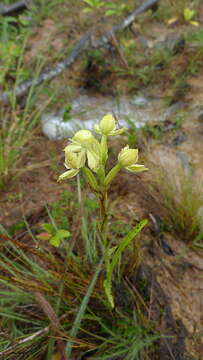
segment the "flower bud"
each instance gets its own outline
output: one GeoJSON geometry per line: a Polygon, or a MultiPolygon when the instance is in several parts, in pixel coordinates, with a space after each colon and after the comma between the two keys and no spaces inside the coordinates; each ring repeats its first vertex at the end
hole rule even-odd
{"type": "Polygon", "coordinates": [[[102,119],[99,124],[100,130],[102,134],[107,135],[112,131],[114,130],[116,126],[116,122],[114,116],[113,118],[112,114],[109,114],[105,115],[102,119]]]}
{"type": "Polygon", "coordinates": [[[92,134],[91,131],[83,129],[76,132],[76,133],[72,139],[73,141],[78,143],[82,145],[87,145],[95,141],[96,140],[92,134]]]}
{"type": "Polygon", "coordinates": [[[116,123],[116,121],[112,114],[106,114],[102,119],[98,125],[97,123],[94,127],[95,130],[98,134],[108,136],[114,136],[122,134],[125,130],[126,132],[126,128],[116,129],[117,128],[116,123]]]}
{"type": "Polygon", "coordinates": [[[127,167],[132,165],[136,163],[138,159],[138,149],[129,149],[129,146],[125,146],[120,152],[118,156],[118,160],[119,164],[123,167],[127,167]]]}

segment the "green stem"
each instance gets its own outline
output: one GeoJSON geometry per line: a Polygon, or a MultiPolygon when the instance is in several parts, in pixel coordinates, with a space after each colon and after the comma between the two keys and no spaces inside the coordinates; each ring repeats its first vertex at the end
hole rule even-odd
{"type": "Polygon", "coordinates": [[[105,191],[101,193],[100,200],[100,212],[101,220],[100,233],[103,244],[105,249],[106,249],[107,245],[108,229],[108,198],[107,191],[105,191]]]}
{"type": "Polygon", "coordinates": [[[102,158],[102,162],[104,169],[105,167],[108,156],[107,138],[107,136],[103,134],[102,136],[101,143],[102,158]]]}

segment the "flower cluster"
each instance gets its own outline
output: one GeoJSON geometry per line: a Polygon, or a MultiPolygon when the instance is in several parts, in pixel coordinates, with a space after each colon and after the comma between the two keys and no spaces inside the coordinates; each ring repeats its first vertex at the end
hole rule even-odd
{"type": "Polygon", "coordinates": [[[70,139],[71,143],[64,148],[65,154],[65,167],[69,170],[59,176],[59,181],[62,180],[71,178],[78,174],[80,170],[84,167],[87,161],[88,166],[92,171],[97,172],[99,165],[101,155],[100,152],[100,145],[98,141],[92,134],[89,130],[81,130],[76,133],[72,139],[70,139]]]}
{"type": "MultiPolygon", "coordinates": [[[[108,155],[108,150],[106,140],[107,136],[113,136],[121,134],[126,130],[125,128],[117,129],[116,119],[110,114],[103,117],[99,124],[95,125],[94,130],[102,137],[100,142],[95,138],[91,131],[83,129],[77,132],[70,141],[70,144],[65,147],[65,167],[68,170],[59,176],[59,181],[71,178],[78,174],[82,168],[95,173],[99,177],[101,173],[105,173],[105,165],[108,155]]],[[[122,149],[118,155],[118,162],[103,179],[103,185],[109,185],[117,173],[123,168],[125,168],[132,172],[139,172],[147,170],[146,166],[137,164],[138,158],[138,149],[130,149],[128,145],[122,149]]],[[[95,175],[92,174],[91,177],[95,175]]]]}

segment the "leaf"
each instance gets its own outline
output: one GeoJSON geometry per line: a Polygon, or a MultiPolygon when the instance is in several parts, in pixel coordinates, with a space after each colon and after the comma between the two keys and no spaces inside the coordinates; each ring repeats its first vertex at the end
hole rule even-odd
{"type": "Polygon", "coordinates": [[[190,25],[191,24],[194,26],[198,27],[199,25],[200,24],[196,21],[190,21],[190,25]]]}
{"type": "Polygon", "coordinates": [[[87,7],[83,9],[84,14],[85,13],[88,13],[93,11],[92,8],[87,8],[87,7]]]}
{"type": "Polygon", "coordinates": [[[104,286],[107,297],[112,307],[114,307],[114,303],[111,288],[111,279],[113,271],[119,260],[122,253],[132,240],[140,233],[144,226],[148,223],[148,219],[144,219],[136,226],[131,230],[128,233],[121,242],[117,248],[112,258],[112,262],[107,265],[107,277],[105,281],[104,282],[104,286]]]}
{"type": "Polygon", "coordinates": [[[171,25],[177,22],[178,20],[179,19],[175,17],[170,19],[166,22],[168,23],[166,24],[171,25]]]}
{"type": "Polygon", "coordinates": [[[59,247],[62,239],[57,235],[53,236],[50,240],[50,244],[56,247],[59,247]]]}
{"type": "Polygon", "coordinates": [[[43,232],[41,233],[37,235],[36,234],[36,238],[40,240],[50,240],[51,236],[51,234],[47,232],[43,232]]]}
{"type": "Polygon", "coordinates": [[[119,246],[115,245],[117,246],[113,246],[112,248],[108,249],[108,256],[111,256],[117,248],[119,246]]]}
{"type": "MultiPolygon", "coordinates": [[[[90,299],[95,286],[99,275],[102,269],[103,261],[104,261],[104,257],[102,257],[100,261],[95,270],[94,274],[86,292],[85,296],[83,298],[72,327],[69,333],[70,338],[76,337],[79,329],[80,329],[81,323],[84,318],[87,306],[90,299]]],[[[70,356],[72,351],[73,343],[69,340],[66,345],[66,351],[65,349],[67,359],[70,359],[70,356]]]]}
{"type": "Polygon", "coordinates": [[[105,15],[108,16],[112,16],[116,14],[118,12],[116,10],[110,9],[108,10],[106,10],[105,15]]]}
{"type": "Polygon", "coordinates": [[[69,236],[71,235],[69,231],[61,229],[57,231],[56,234],[60,239],[71,237],[69,236]]]}
{"type": "Polygon", "coordinates": [[[49,223],[43,223],[41,226],[42,229],[49,233],[53,235],[55,233],[55,229],[53,225],[49,223]]]}
{"type": "Polygon", "coordinates": [[[107,8],[116,8],[116,4],[115,4],[112,2],[108,2],[106,5],[107,8]]]}
{"type": "Polygon", "coordinates": [[[83,2],[84,2],[90,6],[94,6],[94,4],[95,6],[94,1],[90,0],[83,0],[83,2]]]}
{"type": "Polygon", "coordinates": [[[189,22],[194,16],[195,15],[195,11],[191,9],[187,8],[185,8],[183,13],[185,21],[189,22]]]}
{"type": "Polygon", "coordinates": [[[104,285],[104,289],[108,300],[111,306],[111,308],[114,308],[114,299],[112,293],[111,285],[111,281],[110,281],[106,279],[105,278],[103,285],[104,285]]]}
{"type": "Polygon", "coordinates": [[[86,180],[92,188],[94,190],[97,192],[99,191],[99,187],[98,186],[97,181],[91,170],[86,167],[85,167],[83,168],[82,169],[82,170],[86,180]]]}

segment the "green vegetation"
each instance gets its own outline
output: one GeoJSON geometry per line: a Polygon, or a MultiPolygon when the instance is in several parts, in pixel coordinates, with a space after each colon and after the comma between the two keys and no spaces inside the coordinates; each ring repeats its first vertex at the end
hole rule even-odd
{"type": "MultiPolygon", "coordinates": [[[[157,338],[165,337],[165,325],[161,315],[165,306],[163,299],[157,302],[156,285],[156,268],[163,265],[154,255],[152,243],[152,223],[143,230],[150,217],[150,210],[163,220],[159,231],[177,240],[177,244],[183,243],[188,251],[195,249],[197,257],[203,248],[202,209],[203,205],[203,190],[201,180],[197,185],[196,170],[201,163],[197,157],[191,167],[191,174],[175,168],[175,175],[155,163],[151,166],[149,174],[136,174],[147,168],[137,164],[138,152],[147,165],[147,154],[164,146],[178,148],[173,142],[174,138],[189,131],[190,148],[182,151],[191,152],[194,142],[198,142],[202,133],[200,121],[193,126],[193,112],[188,126],[186,115],[190,108],[175,112],[166,121],[149,123],[139,130],[127,115],[117,120],[110,114],[94,127],[96,135],[87,130],[77,132],[68,145],[66,141],[48,141],[42,134],[40,124],[41,115],[50,107],[56,115],[63,109],[63,122],[72,121],[75,110],[72,105],[72,98],[88,90],[96,99],[100,94],[117,98],[121,95],[135,96],[145,94],[153,99],[162,99],[166,108],[177,102],[182,101],[200,108],[202,99],[198,96],[201,91],[202,65],[203,56],[202,5],[201,0],[167,0],[139,16],[131,27],[119,33],[105,47],[87,49],[72,66],[59,77],[39,87],[32,85],[28,93],[18,97],[15,92],[19,85],[30,78],[36,79],[40,73],[50,69],[69,54],[77,42],[87,30],[93,29],[92,43],[137,7],[140,2],[117,0],[108,1],[96,0],[38,0],[32,2],[24,12],[0,17],[0,94],[8,93],[8,102],[1,101],[0,118],[0,191],[1,195],[0,254],[0,358],[7,360],[60,360],[66,357],[108,360],[149,360],[159,358],[157,338]],[[60,151],[65,147],[66,172],[59,176],[60,180],[71,179],[68,184],[57,184],[57,178],[62,172],[63,158],[60,151]],[[120,119],[128,122],[128,129],[123,137],[119,124],[120,119]],[[38,139],[45,142],[44,148],[37,151],[38,139]],[[194,93],[189,93],[193,81],[197,83],[194,93]],[[150,268],[147,277],[140,263],[150,268]],[[45,160],[38,159],[46,147],[47,153],[43,153],[45,160]],[[32,198],[32,192],[39,193],[38,197],[32,198]],[[180,32],[180,38],[172,37],[180,32]],[[107,137],[111,136],[107,146],[107,137]],[[41,171],[46,164],[46,171],[41,171]]],[[[141,109],[135,105],[135,111],[146,111],[145,106],[141,109]]],[[[15,0],[5,0],[4,4],[13,4],[15,0]]],[[[175,262],[177,253],[173,250],[174,254],[171,263],[175,262]]],[[[194,331],[194,338],[197,345],[199,340],[194,331]]],[[[167,343],[166,352],[171,347],[167,343]]]]}
{"type": "MultiPolygon", "coordinates": [[[[104,306],[105,301],[102,288],[98,284],[93,293],[91,301],[85,314],[80,303],[82,298],[88,297],[88,283],[91,283],[92,271],[97,272],[89,265],[84,263],[79,257],[67,254],[62,247],[54,257],[50,248],[35,247],[33,243],[20,249],[16,242],[9,241],[3,246],[0,258],[0,267],[3,274],[0,281],[3,289],[1,291],[2,297],[0,309],[2,319],[1,326],[3,333],[0,342],[0,351],[7,348],[5,355],[7,359],[20,359],[23,355],[30,359],[36,359],[40,356],[45,354],[47,349],[50,354],[47,358],[52,359],[53,355],[54,343],[60,342],[58,334],[64,342],[68,341],[67,334],[72,334],[72,341],[79,347],[81,352],[86,353],[91,352],[91,358],[109,359],[122,355],[129,359],[139,359],[144,349],[155,339],[141,323],[141,319],[133,311],[133,306],[126,311],[121,309],[113,313],[104,306]],[[73,319],[80,312],[82,319],[78,319],[72,326],[73,319]],[[50,305],[47,313],[43,304],[50,305]],[[59,321],[54,322],[54,315],[59,321]],[[74,336],[73,331],[77,336],[77,340],[74,336]]],[[[128,294],[126,288],[124,298],[128,294]]]]}
{"type": "Polygon", "coordinates": [[[156,192],[160,194],[160,203],[163,207],[163,211],[164,221],[167,229],[177,236],[180,236],[183,240],[194,244],[198,241],[202,241],[203,237],[201,226],[201,221],[198,212],[203,204],[203,185],[200,181],[199,184],[195,184],[193,176],[184,172],[183,170],[177,169],[175,173],[171,169],[171,173],[170,173],[162,168],[160,168],[155,178],[156,182],[155,186],[156,192]]]}

